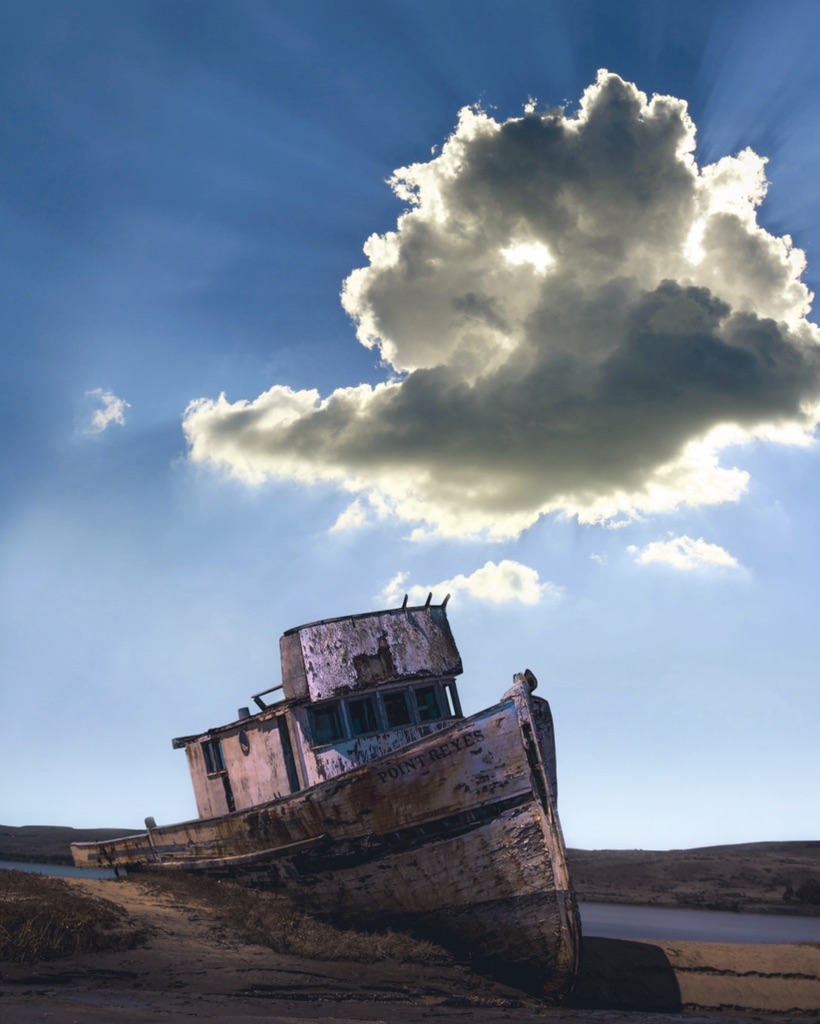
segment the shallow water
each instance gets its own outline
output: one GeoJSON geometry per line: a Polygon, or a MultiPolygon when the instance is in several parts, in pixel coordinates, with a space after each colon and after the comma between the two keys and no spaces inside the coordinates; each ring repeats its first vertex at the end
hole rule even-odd
{"type": "MultiPolygon", "coordinates": [[[[33,863],[29,862],[6,861],[0,860],[0,869],[20,871],[45,875],[55,877],[70,877],[109,880],[118,877],[112,868],[78,868],[71,865],[33,863]]],[[[121,867],[119,877],[124,877],[126,873],[121,867]]]]}
{"type": "Polygon", "coordinates": [[[615,904],[581,903],[580,908],[583,934],[590,936],[656,941],[692,941],[752,944],[810,942],[820,943],[820,918],[649,907],[615,904]]]}

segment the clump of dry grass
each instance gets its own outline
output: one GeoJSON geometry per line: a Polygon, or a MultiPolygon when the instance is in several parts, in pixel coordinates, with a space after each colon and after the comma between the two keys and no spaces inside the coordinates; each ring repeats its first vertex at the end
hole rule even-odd
{"type": "Polygon", "coordinates": [[[342,928],[306,913],[291,899],[281,893],[248,889],[240,884],[171,871],[143,873],[139,878],[155,891],[173,896],[180,900],[205,904],[214,915],[217,923],[247,942],[269,947],[274,951],[319,960],[340,960],[358,962],[390,961],[428,965],[452,963],[452,955],[433,943],[396,931],[367,931],[342,928]]]}
{"type": "Polygon", "coordinates": [[[146,932],[133,929],[125,911],[107,900],[88,896],[59,879],[16,871],[0,870],[0,961],[27,962],[93,951],[131,949],[145,940],[146,932]]]}

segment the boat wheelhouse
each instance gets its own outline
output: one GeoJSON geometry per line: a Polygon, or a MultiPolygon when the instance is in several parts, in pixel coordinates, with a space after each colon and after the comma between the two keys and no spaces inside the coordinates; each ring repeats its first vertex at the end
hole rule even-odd
{"type": "Polygon", "coordinates": [[[424,607],[398,609],[319,621],[288,630],[280,640],[282,683],[253,696],[256,713],[241,707],[235,722],[197,734],[173,739],[173,747],[186,750],[199,817],[206,818],[252,807],[303,790],[411,743],[463,717],[455,679],[464,669],[446,617],[446,601],[437,607],[428,602],[424,607]]]}

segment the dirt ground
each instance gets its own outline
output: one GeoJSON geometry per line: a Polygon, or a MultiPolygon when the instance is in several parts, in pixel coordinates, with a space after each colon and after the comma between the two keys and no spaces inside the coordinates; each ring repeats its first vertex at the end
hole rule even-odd
{"type": "Polygon", "coordinates": [[[682,1010],[689,1024],[719,1016],[722,1020],[759,1021],[764,1014],[779,1019],[817,1019],[820,1006],[820,948],[809,946],[737,946],[690,943],[650,943],[600,939],[585,939],[583,970],[572,1006],[558,1009],[547,1007],[540,1000],[472,973],[466,965],[358,964],[337,960],[306,960],[242,942],[215,924],[208,907],[190,896],[157,892],[136,877],[121,881],[71,880],[71,885],[124,906],[135,928],[148,928],[152,934],[146,945],[123,952],[92,953],[29,964],[0,963],[0,1019],[9,1024],[80,1024],[181,1024],[195,1018],[219,1024],[267,1020],[273,1024],[298,1021],[371,1022],[474,1021],[478,1024],[566,1021],[587,1024],[680,1022],[682,1010]]]}
{"type": "MultiPolygon", "coordinates": [[[[470,1021],[479,1024],[559,1022],[570,1024],[661,1024],[710,1022],[820,1021],[820,947],[809,945],[739,945],[646,942],[585,938],[582,969],[572,1004],[557,1010],[532,997],[471,972],[467,964],[353,963],[340,958],[305,959],[244,942],[217,922],[209,907],[194,895],[156,891],[135,876],[121,881],[71,880],[71,885],[124,906],[135,930],[149,929],[149,942],[126,952],[91,953],[28,964],[0,963],[0,1020],[5,1024],[161,1024],[181,1024],[195,1018],[219,1024],[265,1020],[275,1024],[311,1020],[340,1024],[374,1022],[470,1021]]],[[[820,906],[796,894],[812,894],[811,879],[820,879],[820,842],[751,844],[680,851],[570,851],[571,868],[580,899],[592,901],[816,914],[820,906]]],[[[137,831],[0,826],[0,859],[66,861],[69,842],[137,831]]]]}

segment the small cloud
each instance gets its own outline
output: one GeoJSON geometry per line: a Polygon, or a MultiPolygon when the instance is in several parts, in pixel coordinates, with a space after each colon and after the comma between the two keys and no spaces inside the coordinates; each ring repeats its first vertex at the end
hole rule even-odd
{"type": "Polygon", "coordinates": [[[408,572],[399,572],[378,595],[390,605],[399,604],[406,592],[412,605],[423,603],[429,593],[440,594],[443,599],[444,593],[456,594],[461,592],[477,600],[495,604],[514,603],[536,605],[546,598],[557,600],[562,596],[562,589],[549,582],[541,582],[537,570],[512,560],[503,560],[497,564],[490,561],[469,576],[461,575],[430,585],[414,585],[407,588],[408,572]]]}
{"type": "Polygon", "coordinates": [[[608,521],[604,521],[600,524],[605,528],[613,531],[625,528],[632,525],[636,522],[642,521],[644,517],[637,513],[636,512],[633,518],[619,519],[608,521]]]}
{"type": "Polygon", "coordinates": [[[367,510],[364,506],[361,501],[357,499],[344,510],[330,529],[329,533],[343,533],[363,528],[370,522],[367,510]]]}
{"type": "Polygon", "coordinates": [[[641,549],[636,546],[631,546],[626,549],[633,556],[636,563],[643,565],[655,563],[665,564],[677,570],[688,571],[713,567],[729,568],[734,569],[740,568],[740,564],[736,558],[720,546],[708,543],[702,538],[695,540],[685,535],[681,537],[670,536],[670,540],[653,542],[641,549]]]}
{"type": "MultiPolygon", "coordinates": [[[[390,606],[398,604],[403,600],[403,596],[406,592],[409,598],[409,592],[405,585],[410,573],[404,572],[399,572],[393,577],[377,596],[377,598],[383,600],[386,604],[390,606]]],[[[419,591],[418,586],[414,590],[419,591]]]]}
{"type": "Polygon", "coordinates": [[[86,428],[85,434],[101,434],[113,424],[125,425],[125,410],[131,408],[130,404],[110,391],[102,388],[97,388],[86,392],[86,397],[95,400],[101,406],[94,410],[90,422],[86,428]]]}
{"type": "Polygon", "coordinates": [[[591,560],[598,564],[603,565],[608,564],[607,556],[598,554],[593,552],[590,556],[591,560]]]}

